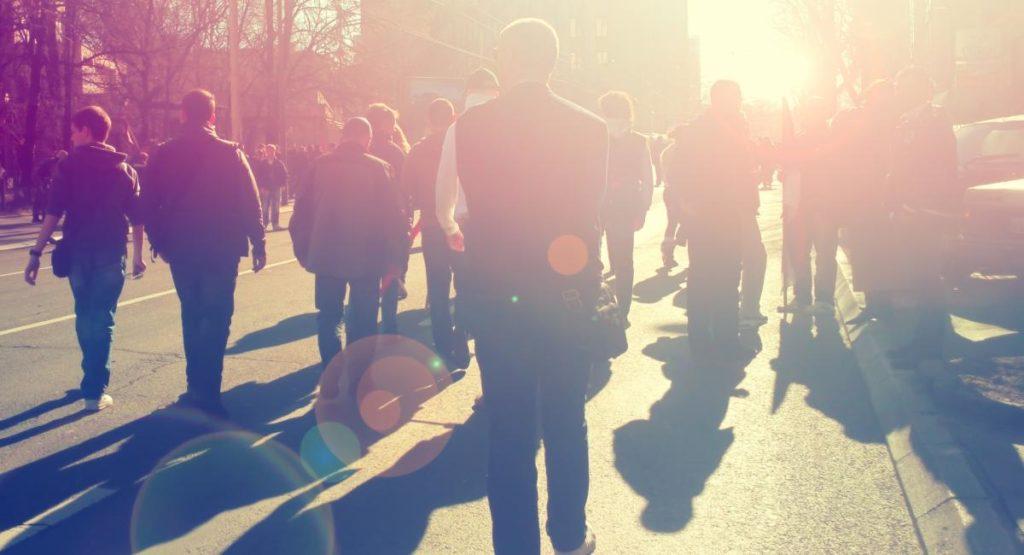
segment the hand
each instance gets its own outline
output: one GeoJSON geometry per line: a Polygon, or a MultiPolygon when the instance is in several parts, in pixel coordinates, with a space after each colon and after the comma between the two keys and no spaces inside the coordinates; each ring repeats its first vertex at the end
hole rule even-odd
{"type": "Polygon", "coordinates": [[[447,242],[448,246],[452,251],[457,252],[465,252],[464,237],[463,233],[460,231],[456,231],[456,232],[446,237],[447,242]]]}
{"type": "Polygon", "coordinates": [[[135,279],[141,278],[145,272],[147,268],[147,266],[142,257],[141,253],[133,256],[132,271],[132,278],[135,279]]]}
{"type": "Polygon", "coordinates": [[[29,262],[26,266],[24,273],[24,280],[30,285],[35,286],[40,266],[40,258],[35,256],[30,256],[29,262]]]}
{"type": "Polygon", "coordinates": [[[259,273],[266,266],[267,260],[267,256],[265,252],[257,254],[255,252],[252,257],[252,268],[254,273],[259,273]]]}

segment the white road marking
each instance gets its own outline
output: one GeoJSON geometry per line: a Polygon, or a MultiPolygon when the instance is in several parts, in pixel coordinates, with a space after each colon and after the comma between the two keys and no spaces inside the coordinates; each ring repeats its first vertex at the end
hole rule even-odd
{"type": "MultiPolygon", "coordinates": [[[[75,315],[71,314],[55,318],[0,331],[0,337],[6,336],[63,322],[75,319],[75,315]]],[[[120,302],[117,306],[119,307],[129,306],[176,293],[176,289],[170,289],[164,291],[120,302]]],[[[267,265],[264,269],[269,269],[291,263],[296,261],[295,257],[290,259],[267,265]]],[[[242,272],[238,275],[245,275],[254,273],[251,269],[242,272]]]]}
{"type": "Polygon", "coordinates": [[[20,525],[15,526],[0,533],[0,552],[23,540],[78,513],[116,493],[116,490],[102,487],[98,484],[90,487],[83,491],[73,495],[20,525]]]}
{"type": "MultiPolygon", "coordinates": [[[[14,276],[20,276],[24,274],[24,270],[13,272],[2,274],[0,274],[0,278],[14,276]]],[[[48,266],[44,267],[41,267],[40,270],[41,271],[52,269],[52,266],[48,266]]]]}

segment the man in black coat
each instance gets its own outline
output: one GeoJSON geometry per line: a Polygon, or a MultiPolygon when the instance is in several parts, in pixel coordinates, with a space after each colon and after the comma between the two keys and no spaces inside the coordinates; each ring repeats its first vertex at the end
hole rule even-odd
{"type": "Polygon", "coordinates": [[[470,331],[475,337],[489,424],[488,492],[493,525],[493,542],[496,553],[540,553],[535,460],[538,432],[534,408],[539,406],[545,446],[548,491],[547,532],[556,551],[592,552],[595,537],[587,528],[585,509],[589,486],[588,449],[584,405],[591,358],[583,347],[583,320],[592,313],[600,283],[600,207],[607,180],[608,131],[602,119],[555,95],[547,85],[558,56],[558,38],[547,22],[531,18],[511,23],[498,38],[497,63],[503,90],[501,97],[467,111],[457,123],[457,168],[471,218],[465,231],[456,229],[447,237],[453,248],[465,246],[465,279],[460,282],[460,297],[467,295],[470,331]]]}
{"type": "Polygon", "coordinates": [[[227,416],[220,398],[224,355],[234,308],[234,295],[240,258],[248,256],[251,243],[253,271],[258,273],[266,264],[265,234],[256,183],[247,160],[238,144],[218,138],[213,127],[215,100],[212,94],[204,90],[193,90],[182,99],[183,128],[179,136],[161,145],[150,161],[142,197],[146,217],[152,224],[147,229],[155,253],[168,262],[181,304],[188,388],[180,401],[214,416],[227,416]]]}
{"type": "Polygon", "coordinates": [[[389,164],[367,153],[372,133],[369,122],[362,118],[352,118],[346,122],[341,143],[335,151],[314,161],[302,185],[290,228],[297,257],[304,268],[315,274],[315,301],[318,312],[318,340],[324,369],[341,349],[338,332],[347,290],[351,290],[346,332],[348,345],[376,333],[382,277],[394,275],[407,249],[408,226],[402,201],[389,164]]]}

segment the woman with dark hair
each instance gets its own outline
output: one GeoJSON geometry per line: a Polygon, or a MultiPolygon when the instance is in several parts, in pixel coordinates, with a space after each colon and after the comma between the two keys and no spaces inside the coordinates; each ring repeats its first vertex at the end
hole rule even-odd
{"type": "Polygon", "coordinates": [[[615,276],[616,298],[624,316],[628,316],[632,301],[634,274],[633,252],[634,248],[634,233],[642,228],[652,200],[654,176],[652,158],[646,137],[633,130],[634,109],[632,99],[625,92],[611,91],[602,96],[599,101],[601,112],[606,122],[609,133],[608,183],[602,215],[611,269],[615,276]]]}

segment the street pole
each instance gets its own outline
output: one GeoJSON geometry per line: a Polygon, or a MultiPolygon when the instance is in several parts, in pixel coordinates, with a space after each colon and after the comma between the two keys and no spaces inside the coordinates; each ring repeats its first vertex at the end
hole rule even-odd
{"type": "Polygon", "coordinates": [[[229,0],[229,43],[228,47],[229,69],[229,100],[231,131],[231,138],[238,142],[242,142],[244,137],[240,98],[239,51],[239,29],[238,0],[229,0]]]}

